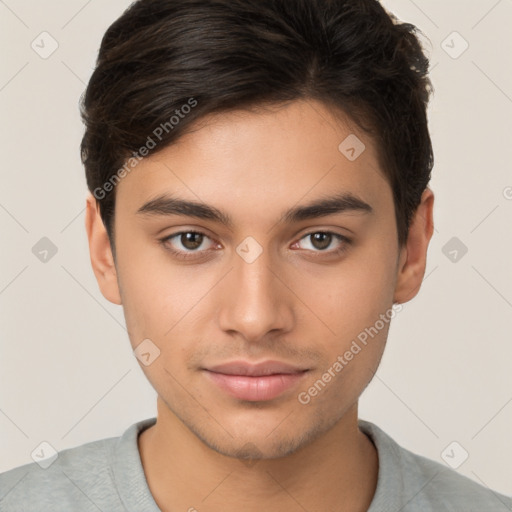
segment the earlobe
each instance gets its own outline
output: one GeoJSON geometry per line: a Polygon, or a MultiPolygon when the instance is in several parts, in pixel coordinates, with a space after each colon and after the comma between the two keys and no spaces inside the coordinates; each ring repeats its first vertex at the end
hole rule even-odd
{"type": "Polygon", "coordinates": [[[401,249],[399,257],[399,263],[394,298],[394,302],[399,303],[404,303],[415,297],[419,291],[425,273],[427,252],[429,243],[433,233],[433,212],[434,194],[428,187],[422,194],[421,201],[414,215],[410,225],[407,241],[401,249]]]}
{"type": "Polygon", "coordinates": [[[100,215],[96,199],[89,193],[86,200],[86,207],[85,226],[88,239],[91,264],[101,292],[106,299],[115,304],[121,305],[122,303],[120,295],[116,269],[109,238],[103,222],[100,215]]]}

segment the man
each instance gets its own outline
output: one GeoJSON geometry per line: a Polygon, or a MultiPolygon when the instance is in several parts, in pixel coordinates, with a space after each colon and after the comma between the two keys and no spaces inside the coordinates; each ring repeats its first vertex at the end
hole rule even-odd
{"type": "Polygon", "coordinates": [[[512,501],[439,464],[403,449],[376,425],[358,419],[358,399],[376,371],[384,349],[391,319],[420,289],[433,227],[433,193],[428,187],[433,161],[426,111],[431,86],[427,76],[428,62],[410,24],[400,24],[374,0],[139,0],[109,28],[102,41],[98,62],[83,99],[82,113],[86,128],[81,150],[90,192],[85,218],[92,266],[103,296],[123,308],[132,347],[157,395],[157,417],[135,423],[121,436],[62,451],[46,470],[32,463],[2,474],[0,510],[207,511],[362,511],[512,511],[512,501]]]}

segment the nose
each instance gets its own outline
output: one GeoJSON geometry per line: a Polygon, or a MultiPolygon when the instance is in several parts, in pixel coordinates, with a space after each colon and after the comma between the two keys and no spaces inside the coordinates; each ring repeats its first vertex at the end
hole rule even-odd
{"type": "Polygon", "coordinates": [[[279,266],[271,262],[268,251],[264,250],[255,260],[249,263],[235,253],[233,262],[234,268],[227,275],[219,292],[219,301],[221,305],[218,319],[220,328],[232,335],[236,333],[249,342],[255,343],[266,338],[271,335],[288,332],[292,329],[294,322],[294,315],[293,294],[286,285],[286,277],[280,273],[279,266]]]}

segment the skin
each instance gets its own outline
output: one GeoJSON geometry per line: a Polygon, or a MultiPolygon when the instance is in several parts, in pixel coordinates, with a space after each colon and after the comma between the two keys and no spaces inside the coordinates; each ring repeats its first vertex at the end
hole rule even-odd
{"type": "Polygon", "coordinates": [[[378,474],[378,455],[370,439],[357,428],[357,401],[379,365],[388,334],[389,323],[307,404],[299,403],[298,394],[309,389],[365,329],[373,325],[395,303],[406,303],[418,293],[425,271],[427,249],[433,230],[433,193],[427,187],[413,219],[406,244],[399,248],[391,189],[379,166],[372,140],[318,102],[300,100],[272,110],[230,112],[208,116],[175,144],[142,160],[117,186],[115,217],[115,259],[93,195],[87,198],[86,224],[92,266],[104,297],[123,306],[132,349],[148,337],[160,349],[160,356],[142,369],[158,394],[156,424],[139,436],[139,450],[149,488],[161,510],[236,511],[366,511],[374,496],[378,474]],[[201,368],[233,360],[256,362],[272,359],[309,369],[300,383],[272,400],[251,402],[231,397],[210,381],[201,368]],[[373,213],[344,212],[287,225],[279,223],[284,211],[335,192],[349,192],[373,206],[373,213]],[[141,215],[136,212],[145,203],[163,193],[210,204],[233,217],[232,229],[212,221],[183,216],[141,215]],[[349,161],[337,147],[350,134],[356,134],[367,148],[355,161],[349,161]],[[235,250],[250,235],[263,248],[259,258],[248,264],[235,250]],[[162,244],[159,239],[188,229],[206,233],[198,252],[178,236],[162,244]],[[349,237],[348,245],[333,237],[326,248],[307,235],[328,231],[349,237]],[[168,248],[195,255],[190,260],[179,260],[168,248]],[[344,244],[345,250],[337,256],[333,251],[344,244]]]}

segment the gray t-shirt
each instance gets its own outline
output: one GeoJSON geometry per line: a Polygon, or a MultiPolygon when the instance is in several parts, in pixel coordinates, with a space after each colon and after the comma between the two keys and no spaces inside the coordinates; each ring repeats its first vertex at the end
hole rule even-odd
{"type": "MultiPolygon", "coordinates": [[[[137,435],[156,422],[156,418],[149,418],[131,425],[122,436],[98,440],[59,452],[57,457],[47,469],[43,469],[36,462],[20,466],[0,474],[0,512],[99,512],[129,511],[134,512],[159,512],[146,481],[137,444],[137,435]]],[[[376,425],[364,420],[359,420],[360,429],[372,440],[378,451],[379,465],[377,489],[368,512],[512,512],[512,499],[489,489],[460,474],[448,467],[404,449],[376,425]]]]}

